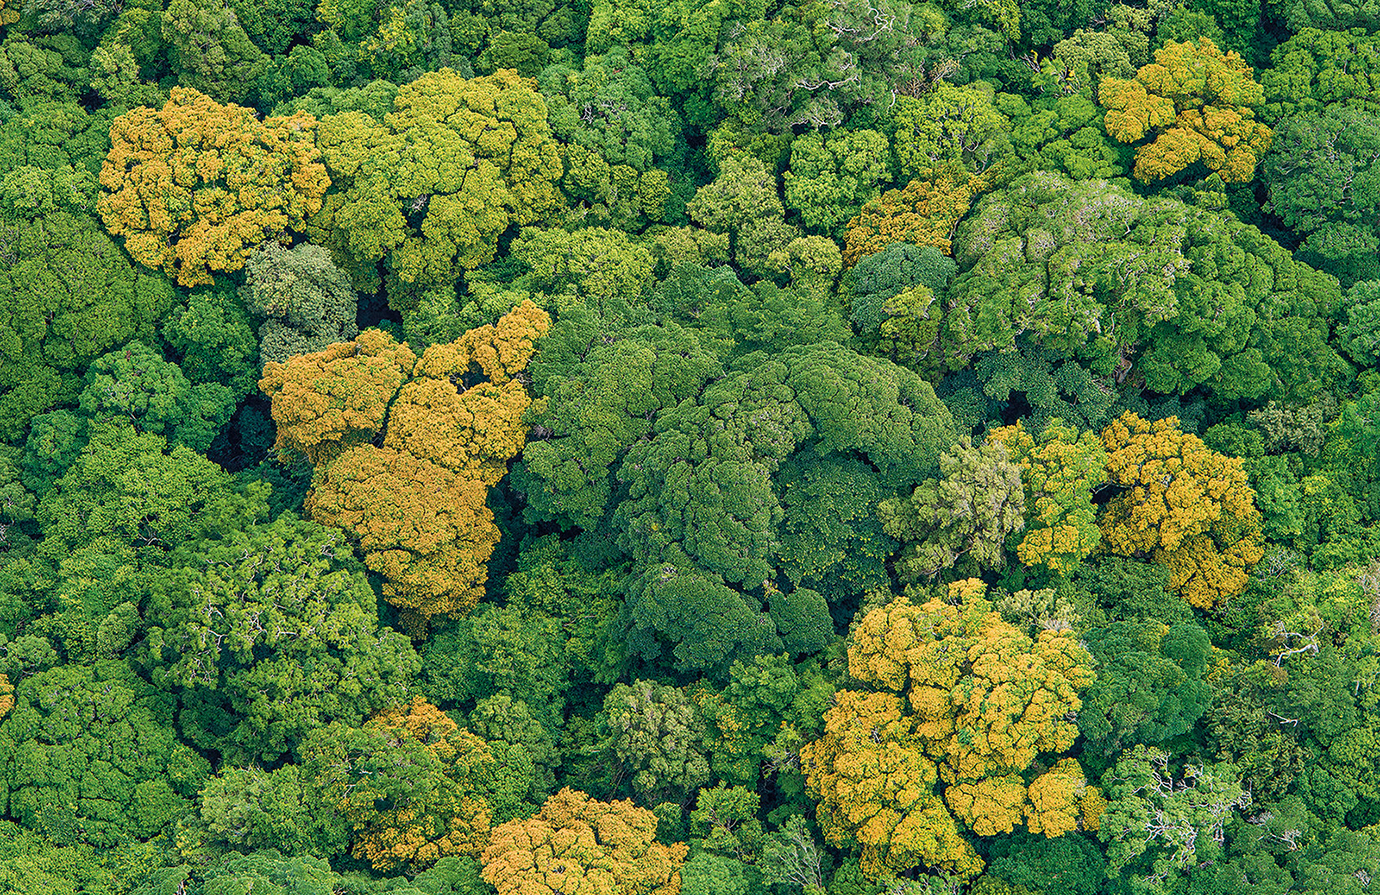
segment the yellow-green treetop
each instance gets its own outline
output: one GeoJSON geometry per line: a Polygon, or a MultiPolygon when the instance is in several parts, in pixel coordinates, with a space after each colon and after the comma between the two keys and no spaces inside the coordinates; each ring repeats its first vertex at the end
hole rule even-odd
{"type": "Polygon", "coordinates": [[[1081,705],[1076,692],[1092,682],[1091,660],[1072,631],[1043,630],[1035,640],[1006,621],[986,602],[981,581],[970,579],[950,585],[949,595],[957,604],[934,599],[918,606],[903,596],[865,616],[849,649],[849,673],[860,680],[905,694],[920,720],[916,732],[927,742],[926,751],[941,764],[941,772],[949,779],[979,779],[996,770],[1023,772],[1041,752],[1059,752],[1071,747],[1078,730],[1063,717],[1081,705]],[[963,737],[953,736],[956,730],[966,731],[963,737]]]}
{"type": "Polygon", "coordinates": [[[891,693],[844,690],[837,692],[834,706],[824,714],[825,727],[821,738],[801,749],[801,760],[811,792],[819,799],[817,817],[825,837],[837,846],[854,840],[861,846],[860,865],[871,876],[903,871],[921,864],[969,877],[981,871],[983,863],[963,836],[956,821],[935,790],[939,774],[916,740],[914,717],[906,712],[905,701],[891,693]]]}
{"type": "Polygon", "coordinates": [[[1229,182],[1249,182],[1260,158],[1270,146],[1273,131],[1255,118],[1255,109],[1263,103],[1262,87],[1254,80],[1252,69],[1234,52],[1223,53],[1211,40],[1201,37],[1197,43],[1168,41],[1155,52],[1155,61],[1139,68],[1133,81],[1106,77],[1098,83],[1098,101],[1107,110],[1104,121],[1108,135],[1119,141],[1133,144],[1153,135],[1153,141],[1138,148],[1133,175],[1141,181],[1162,180],[1199,161],[1229,182]]]}
{"type": "Polygon", "coordinates": [[[124,238],[128,253],[147,266],[162,269],[184,286],[212,283],[212,272],[239,270],[260,243],[288,231],[302,231],[307,218],[318,211],[330,181],[316,145],[316,119],[305,113],[259,120],[253,110],[232,104],[222,105],[192,88],[176,87],[162,109],[139,107],[115,119],[111,128],[111,147],[100,172],[101,195],[96,206],[109,233],[124,238]]]}
{"type": "Polygon", "coordinates": [[[1253,512],[1253,495],[1247,483],[1243,460],[1212,452],[1198,437],[1180,431],[1176,416],[1150,422],[1128,411],[1103,430],[1102,439],[1108,455],[1108,470],[1111,481],[1127,489],[1108,504],[1102,526],[1112,551],[1124,554],[1147,554],[1157,549],[1175,550],[1187,539],[1207,532],[1224,513],[1239,515],[1253,512]]]}
{"type": "Polygon", "coordinates": [[[1171,569],[1170,588],[1193,605],[1204,609],[1245,589],[1248,569],[1262,558],[1264,552],[1258,512],[1242,461],[1210,450],[1198,437],[1180,431],[1176,416],[1151,423],[1128,411],[1101,432],[1107,455],[1108,480],[1122,489],[1106,506],[1100,526],[1109,551],[1119,554],[1149,556],[1171,569]]]}
{"type": "Polygon", "coordinates": [[[411,376],[417,359],[411,350],[380,330],[367,330],[352,341],[333,344],[320,351],[296,356],[284,363],[268,362],[258,387],[272,399],[272,411],[277,430],[277,450],[284,455],[295,453],[304,454],[313,464],[322,465],[350,446],[366,443],[382,430],[389,405],[404,382],[411,376]]]}
{"type": "Polygon", "coordinates": [[[1028,801],[1026,805],[1026,825],[1031,832],[1055,837],[1079,828],[1090,831],[1099,829],[1101,817],[1106,807],[1105,799],[1097,788],[1088,785],[1081,767],[1075,759],[1067,758],[1059,761],[1049,770],[1032,781],[1028,789],[1028,801]]]}
{"type": "Polygon", "coordinates": [[[493,324],[472,329],[453,343],[432,346],[424,354],[418,369],[419,376],[448,377],[463,375],[471,362],[477,364],[485,375],[497,385],[505,384],[513,377],[526,370],[535,350],[536,341],[548,331],[550,324],[550,316],[530,301],[523,301],[493,324]]]}
{"type": "Polygon", "coordinates": [[[386,257],[393,273],[404,283],[427,285],[452,284],[459,269],[470,269],[493,259],[499,237],[511,224],[532,225],[561,205],[559,184],[563,171],[560,147],[551,134],[544,101],[531,82],[508,69],[470,80],[448,68],[426,74],[399,89],[392,109],[381,122],[360,112],[344,112],[321,121],[319,143],[335,187],[312,224],[316,233],[342,256],[356,261],[359,271],[386,257]]]}
{"type": "Polygon", "coordinates": [[[427,616],[465,613],[483,596],[487,561],[500,537],[486,503],[488,486],[478,479],[469,479],[450,469],[404,451],[367,444],[351,448],[325,466],[318,468],[304,508],[314,521],[348,531],[361,550],[366,566],[384,576],[384,596],[394,604],[427,616]]]}
{"type": "Polygon", "coordinates": [[[1225,518],[1210,534],[1188,540],[1181,550],[1164,554],[1163,560],[1170,572],[1169,586],[1178,592],[1192,605],[1204,608],[1243,592],[1248,582],[1248,570],[1263,558],[1265,550],[1258,514],[1251,519],[1225,518]]]}
{"type": "Polygon", "coordinates": [[[1027,786],[1019,774],[1013,773],[956,782],[946,789],[945,798],[954,815],[963,820],[978,836],[992,836],[1002,833],[1008,833],[1022,820],[1027,804],[1027,786]]]}
{"type": "Polygon", "coordinates": [[[502,895],[677,895],[680,891],[680,869],[688,848],[682,843],[667,845],[656,842],[657,816],[627,800],[600,802],[567,787],[549,798],[537,815],[529,819],[509,821],[495,828],[482,856],[482,877],[502,895]]]}
{"type": "Polygon", "coordinates": [[[900,190],[890,190],[865,204],[858,215],[849,223],[845,236],[844,262],[849,268],[862,258],[880,251],[890,244],[900,242],[937,247],[946,254],[951,254],[951,241],[958,223],[968,211],[976,197],[990,186],[986,177],[944,169],[913,180],[900,190]]]}
{"type": "Polygon", "coordinates": [[[353,853],[381,871],[403,868],[416,872],[449,855],[477,855],[488,840],[491,822],[490,809],[481,786],[495,771],[495,761],[484,740],[461,728],[443,712],[421,697],[415,697],[410,704],[387,710],[357,729],[334,725],[315,734],[304,747],[305,764],[313,786],[350,826],[354,840],[353,853]]]}
{"type": "Polygon", "coordinates": [[[408,805],[406,799],[394,800],[389,810],[374,813],[365,832],[357,839],[354,852],[382,871],[400,866],[425,867],[445,856],[459,854],[477,855],[488,839],[490,820],[489,805],[476,790],[475,781],[494,770],[494,761],[484,740],[459,726],[444,713],[419,695],[410,705],[386,711],[369,723],[395,742],[416,741],[433,754],[445,772],[444,795],[432,805],[408,805]]]}
{"type": "Polygon", "coordinates": [[[525,369],[535,350],[535,342],[549,329],[550,316],[527,300],[493,324],[473,329],[453,343],[428,346],[417,366],[412,381],[402,387],[391,411],[383,447],[401,450],[451,469],[467,479],[481,481],[487,488],[497,483],[506,472],[508,462],[522,449],[527,429],[522,420],[531,400],[524,383],[513,377],[525,369]],[[462,387],[472,365],[478,366],[489,380],[466,388],[462,387]]]}
{"type": "Polygon", "coordinates": [[[488,490],[500,480],[526,440],[524,416],[532,402],[520,374],[551,323],[548,314],[526,300],[494,324],[471,330],[455,342],[430,346],[418,361],[408,348],[375,331],[282,364],[267,364],[261,388],[272,397],[272,415],[279,428],[279,450],[304,452],[317,467],[305,508],[314,520],[346,530],[363,552],[366,565],[385,577],[384,594],[394,604],[425,617],[466,613],[483,594],[487,562],[500,536],[486,503],[488,490]],[[469,382],[475,366],[488,378],[469,382]]]}
{"type": "Polygon", "coordinates": [[[426,745],[443,758],[454,759],[455,747],[449,740],[458,730],[458,725],[443,711],[421,696],[415,696],[410,703],[397,705],[379,712],[370,722],[388,730],[392,736],[409,736],[426,745]]]}
{"type": "MultiPolygon", "coordinates": [[[[862,867],[870,875],[908,870],[918,864],[970,878],[982,870],[982,862],[959,832],[959,822],[981,836],[1009,832],[1025,818],[1033,831],[1054,835],[1077,828],[1095,789],[1051,779],[1032,792],[1025,776],[1040,756],[1068,750],[1078,735],[1070,718],[1082,704],[1077,693],[1093,681],[1092,659],[1071,630],[1042,630],[1034,639],[1002,618],[985,598],[983,582],[971,578],[949,585],[946,597],[917,605],[904,596],[866,614],[856,629],[849,653],[849,675],[876,688],[876,692],[842,691],[825,715],[825,734],[800,751],[808,788],[820,798],[819,819],[826,837],[837,846],[856,841],[862,848],[862,867]],[[1075,794],[1061,802],[1054,794],[1062,788],[1075,794]]],[[[1060,773],[1082,776],[1074,761],[1060,773]]]]}
{"type": "Polygon", "coordinates": [[[1038,438],[1031,436],[1019,421],[1015,425],[993,428],[987,437],[1005,443],[1011,456],[1021,466],[1021,476],[1026,492],[1027,519],[1023,538],[1017,547],[1018,559],[1028,567],[1042,566],[1059,575],[1070,574],[1100,543],[1101,533],[1096,523],[1096,509],[1092,502],[1092,489],[1106,479],[1106,453],[1096,433],[1088,430],[1082,433],[1057,423],[1047,425],[1038,438]]]}

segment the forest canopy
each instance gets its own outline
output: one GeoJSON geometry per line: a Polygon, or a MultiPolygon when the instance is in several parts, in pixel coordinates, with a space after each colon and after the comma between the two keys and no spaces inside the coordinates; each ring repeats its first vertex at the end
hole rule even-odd
{"type": "Polygon", "coordinates": [[[1364,895],[1380,876],[1380,5],[1370,0],[748,0],[0,0],[0,895],[1364,895]]]}

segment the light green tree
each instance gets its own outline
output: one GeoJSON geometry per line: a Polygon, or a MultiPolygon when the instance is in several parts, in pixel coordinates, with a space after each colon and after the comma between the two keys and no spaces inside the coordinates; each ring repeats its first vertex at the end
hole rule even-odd
{"type": "Polygon", "coordinates": [[[967,439],[939,457],[941,479],[929,479],[919,485],[908,498],[889,499],[878,505],[878,515],[887,534],[907,545],[897,563],[897,571],[905,581],[916,581],[928,578],[963,561],[962,568],[999,569],[1005,564],[1005,543],[1008,536],[1024,528],[1026,507],[1020,467],[1012,461],[1006,444],[994,439],[976,448],[967,439]]]}
{"type": "MultiPolygon", "coordinates": [[[[391,110],[381,122],[361,112],[346,111],[322,120],[318,142],[334,187],[313,222],[313,233],[353,266],[350,272],[358,284],[369,283],[375,263],[386,258],[389,271],[403,288],[453,283],[461,270],[471,269],[494,258],[498,238],[511,224],[534,225],[561,207],[558,184],[563,172],[560,147],[551,134],[545,102],[527,81],[508,69],[486,77],[468,79],[449,68],[429,73],[399,89],[391,110]]],[[[393,301],[405,305],[406,295],[397,295],[393,301]]]]}

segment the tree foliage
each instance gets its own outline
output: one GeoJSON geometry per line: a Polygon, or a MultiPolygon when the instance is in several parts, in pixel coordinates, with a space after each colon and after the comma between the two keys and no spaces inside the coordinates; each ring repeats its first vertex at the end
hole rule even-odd
{"type": "Polygon", "coordinates": [[[709,765],[703,746],[705,723],[694,703],[680,690],[646,681],[636,681],[633,685],[617,684],[605,699],[604,715],[612,740],[612,750],[624,767],[633,773],[633,788],[645,798],[662,795],[676,795],[683,799],[709,781],[709,765]]]}
{"type": "Polygon", "coordinates": [[[235,533],[222,544],[207,545],[200,564],[157,609],[159,624],[149,629],[147,647],[160,669],[159,679],[182,688],[184,730],[198,743],[240,760],[272,761],[293,750],[312,730],[338,720],[357,725],[408,691],[421,663],[404,636],[378,625],[375,595],[339,533],[283,515],[270,526],[235,533]]]}
{"type": "Polygon", "coordinates": [[[214,272],[239,270],[261,242],[289,231],[302,232],[309,216],[317,212],[330,182],[316,143],[316,120],[304,114],[259,120],[252,110],[232,104],[222,105],[192,88],[176,88],[162,109],[136,108],[112,123],[112,146],[100,171],[102,193],[97,206],[108,232],[124,239],[126,249],[138,262],[164,271],[187,287],[212,282],[214,272]]]}
{"type": "Polygon", "coordinates": [[[1195,44],[1170,41],[1155,52],[1155,62],[1140,67],[1134,80],[1103,78],[1098,85],[1099,101],[1107,111],[1105,122],[1108,134],[1123,143],[1135,143],[1152,136],[1153,141],[1137,148],[1134,174],[1141,181],[1164,180],[1198,161],[1229,183],[1249,181],[1260,159],[1271,143],[1272,129],[1255,120],[1255,110],[1263,101],[1263,91],[1240,56],[1230,51],[1224,53],[1206,36],[1195,44]]]}
{"type": "Polygon", "coordinates": [[[1106,473],[1106,453],[1093,431],[1080,433],[1066,426],[1054,424],[1045,427],[1038,438],[1032,437],[1018,420],[1015,426],[993,428],[988,437],[1005,445],[1012,458],[1020,467],[1020,477],[1025,489],[1025,534],[1015,549],[1020,561],[1028,567],[1042,566],[1055,574],[1068,575],[1097,547],[1102,535],[1095,522],[1096,509],[1092,503],[1093,490],[1101,484],[1106,473]]]}
{"type": "Polygon", "coordinates": [[[1071,758],[1028,785],[1023,776],[1041,754],[1067,751],[1078,735],[1068,718],[1081,704],[1077,693],[1093,681],[1091,658],[1069,630],[1044,630],[1035,639],[1001,619],[984,598],[982,582],[971,579],[948,586],[949,603],[937,597],[919,606],[902,596],[864,616],[849,649],[849,675],[875,690],[842,690],[825,716],[824,736],[801,749],[801,760],[810,789],[820,798],[820,826],[833,843],[856,842],[862,849],[862,867],[869,875],[907,870],[919,863],[971,879],[984,865],[962,833],[960,824],[983,836],[1009,831],[1019,823],[1054,836],[1082,825],[1095,829],[1100,798],[1071,758]]]}
{"type": "Polygon", "coordinates": [[[1211,648],[1207,633],[1196,624],[1181,622],[1170,627],[1151,620],[1116,622],[1089,632],[1088,647],[1099,663],[1099,677],[1084,695],[1084,706],[1078,718],[1080,731],[1089,743],[1089,751],[1109,757],[1131,743],[1159,744],[1188,732],[1208,708],[1212,690],[1202,678],[1206,674],[1211,648]]]}
{"type": "Polygon", "coordinates": [[[859,130],[832,134],[828,137],[817,135],[803,135],[792,143],[790,167],[784,175],[784,193],[787,206],[799,211],[806,226],[818,230],[830,231],[856,215],[861,206],[878,195],[878,183],[887,180],[889,173],[887,159],[890,147],[884,135],[872,130],[859,130]]]}
{"type": "Polygon", "coordinates": [[[1266,157],[1263,175],[1271,190],[1267,208],[1304,239],[1301,257],[1346,281],[1375,279],[1380,273],[1373,260],[1374,247],[1380,247],[1380,237],[1373,228],[1371,211],[1380,201],[1375,183],[1380,174],[1371,170],[1380,147],[1380,132],[1371,116],[1356,107],[1342,106],[1323,114],[1307,113],[1281,120],[1271,152],[1266,157]]]}
{"type": "Polygon", "coordinates": [[[124,420],[132,424],[136,431],[164,435],[170,442],[184,444],[196,451],[205,451],[234,410],[234,394],[225,386],[215,382],[191,385],[179,367],[138,341],[131,341],[124,348],[95,359],[87,369],[86,384],[77,400],[82,413],[93,421],[124,420]]]}
{"type": "Polygon", "coordinates": [[[687,851],[683,844],[664,845],[656,840],[657,816],[626,801],[600,802],[567,787],[548,799],[537,816],[525,821],[514,820],[495,828],[483,855],[483,877],[503,895],[522,893],[633,893],[637,895],[673,895],[681,889],[680,869],[687,851]]]}
{"type": "Polygon", "coordinates": [[[559,146],[552,137],[545,102],[528,82],[510,70],[468,79],[450,68],[430,73],[399,89],[390,110],[381,122],[361,112],[345,111],[321,120],[318,143],[333,186],[312,223],[312,233],[355,265],[355,280],[367,283],[375,263],[386,258],[389,272],[403,285],[437,285],[453,282],[458,272],[493,260],[498,238],[511,224],[534,224],[559,207],[558,183],[563,171],[559,146]]]}
{"type": "Polygon", "coordinates": [[[1363,895],[1380,873],[1380,192],[1380,8],[1374,0],[807,0],[0,0],[0,894],[209,895],[1363,895]]]}
{"type": "MultiPolygon", "coordinates": [[[[876,529],[866,517],[846,525],[799,502],[789,523],[772,475],[792,463],[856,451],[866,456],[884,483],[914,483],[936,468],[941,445],[951,431],[951,419],[927,385],[911,372],[830,345],[807,350],[792,349],[772,360],[764,359],[707,387],[695,402],[686,401],[657,419],[655,437],[634,444],[620,466],[619,479],[628,492],[614,514],[623,542],[636,560],[638,577],[629,603],[636,649],[655,657],[667,641],[681,667],[726,669],[735,657],[778,649],[774,625],[762,610],[762,598],[778,575],[783,523],[789,525],[789,544],[864,544],[876,529]]],[[[819,603],[797,599],[796,606],[818,612],[819,603]]],[[[798,552],[787,561],[792,569],[804,557],[798,552]]],[[[795,624],[819,625],[817,616],[795,624]]]]}
{"type": "Polygon", "coordinates": [[[327,252],[318,246],[303,244],[289,250],[274,242],[267,242],[246,261],[244,296],[246,308],[255,315],[266,318],[260,326],[260,355],[263,362],[284,362],[293,356],[319,351],[332,344],[350,341],[357,335],[357,296],[347,276],[335,266],[327,252]]]}
{"type": "Polygon", "coordinates": [[[548,314],[526,301],[493,325],[477,328],[451,344],[429,346],[420,359],[379,331],[365,333],[356,340],[266,367],[261,386],[273,399],[274,418],[281,421],[279,448],[304,452],[317,466],[306,508],[314,520],[348,531],[364,553],[366,565],[386,577],[385,594],[395,604],[425,616],[464,613],[482,596],[487,561],[500,537],[485,499],[525,441],[524,415],[531,402],[521,374],[550,322],[548,314]],[[472,364],[486,379],[468,385],[472,364]],[[323,365],[337,364],[341,372],[323,375],[323,365]],[[382,446],[372,442],[382,433],[382,446]]]}
{"type": "Polygon", "coordinates": [[[877,511],[887,534],[903,543],[911,542],[895,565],[899,576],[907,582],[931,577],[961,561],[964,568],[999,569],[1005,564],[1004,554],[1006,538],[1024,527],[1026,506],[1020,468],[1011,461],[1007,445],[998,439],[978,447],[964,441],[940,457],[941,479],[929,479],[919,485],[909,498],[881,502],[877,511]]]}
{"type": "Polygon", "coordinates": [[[908,243],[920,246],[934,246],[949,255],[955,228],[968,211],[975,197],[986,189],[987,183],[984,177],[940,171],[928,177],[917,177],[900,190],[891,190],[866,203],[849,224],[845,237],[844,261],[850,266],[862,259],[895,243],[908,243]]]}
{"type": "Polygon", "coordinates": [[[1008,121],[993,105],[990,90],[982,83],[959,88],[941,80],[921,96],[898,98],[893,119],[896,127],[894,149],[902,176],[914,178],[951,171],[963,171],[971,174],[996,173],[1009,154],[1008,121]]]}
{"type": "Polygon", "coordinates": [[[735,153],[722,161],[716,178],[699,189],[686,208],[691,219],[712,231],[729,234],[733,259],[748,272],[765,272],[774,253],[781,252],[798,234],[796,228],[785,221],[785,210],[773,176],[759,158],[744,153],[735,153]]]}
{"type": "Polygon", "coordinates": [[[1100,835],[1108,843],[1111,866],[1117,870],[1140,858],[1151,872],[1145,875],[1152,881],[1159,881],[1221,853],[1222,830],[1234,810],[1251,804],[1251,796],[1241,788],[1235,767],[1227,763],[1186,767],[1180,780],[1170,771],[1166,752],[1141,745],[1123,754],[1107,782],[1108,805],[1100,835]]]}
{"type": "Polygon", "coordinates": [[[537,80],[548,105],[552,132],[565,146],[566,165],[562,186],[567,196],[579,203],[580,211],[598,223],[606,223],[632,230],[646,222],[665,220],[674,202],[670,173],[677,152],[676,139],[682,124],[667,98],[656,93],[647,70],[631,58],[625,48],[615,46],[606,55],[587,55],[582,69],[560,63],[544,69],[537,80]]]}
{"type": "Polygon", "coordinates": [[[223,0],[171,0],[161,18],[161,37],[167,45],[169,65],[179,77],[181,86],[205,92],[219,101],[244,102],[249,96],[250,90],[268,67],[268,58],[250,39],[234,10],[223,0]]]}
{"type": "Polygon", "coordinates": [[[289,358],[286,363],[267,363],[259,387],[274,400],[274,417],[278,427],[277,449],[282,453],[300,453],[319,466],[330,461],[346,449],[368,443],[383,426],[390,405],[402,383],[411,377],[417,358],[405,345],[399,345],[380,330],[367,331],[351,342],[339,343],[317,352],[289,358]]]}
{"type": "Polygon", "coordinates": [[[1104,430],[1101,437],[1107,452],[1107,476],[1118,488],[1100,522],[1109,550],[1120,554],[1149,556],[1170,568],[1170,588],[1193,605],[1204,609],[1241,592],[1246,587],[1248,570],[1264,556],[1259,516],[1241,461],[1210,450],[1195,436],[1179,431],[1177,418],[1170,417],[1151,423],[1129,411],[1104,430]]]}
{"type": "Polygon", "coordinates": [[[606,511],[614,489],[612,471],[622,454],[640,438],[650,434],[657,414],[698,393],[709,380],[723,374],[721,364],[702,347],[699,337],[677,325],[633,330],[610,344],[574,345],[582,353],[561,367],[555,357],[567,335],[576,336],[570,325],[563,322],[555,327],[543,355],[533,361],[534,387],[549,399],[536,423],[550,431],[550,438],[532,441],[525,450],[519,479],[532,482],[528,489],[529,513],[555,517],[586,528],[593,528],[606,511]]]}
{"type": "Polygon", "coordinates": [[[1264,111],[1268,120],[1274,121],[1309,113],[1323,113],[1330,107],[1339,109],[1347,107],[1370,108],[1374,100],[1372,87],[1380,73],[1380,50],[1373,35],[1363,29],[1333,30],[1305,27],[1275,48],[1271,54],[1272,65],[1260,73],[1265,97],[1264,111]]]}
{"type": "Polygon", "coordinates": [[[9,442],[21,441],[31,417],[77,398],[86,364],[136,337],[153,343],[155,324],[174,307],[173,290],[162,276],[133,268],[90,216],[76,209],[33,213],[28,219],[0,224],[8,249],[0,257],[0,275],[8,298],[0,306],[0,437],[9,442]]]}
{"type": "Polygon", "coordinates": [[[67,665],[26,677],[15,690],[15,706],[0,726],[0,748],[4,748],[6,797],[11,815],[62,845],[85,843],[104,849],[157,835],[191,809],[191,801],[209,770],[204,759],[178,739],[171,725],[171,703],[120,661],[104,661],[91,666],[67,665]]]}
{"type": "Polygon", "coordinates": [[[1163,198],[1145,200],[1107,182],[1074,183],[1058,175],[1035,173],[984,199],[957,232],[954,254],[960,269],[946,309],[942,340],[948,366],[962,369],[979,350],[1012,350],[1019,335],[1082,362],[1110,388],[1132,377],[1160,394],[1184,393],[1199,386],[1225,399],[1313,389],[1313,370],[1330,367],[1342,375],[1325,333],[1338,296],[1334,281],[1291,259],[1279,245],[1235,218],[1163,198]]]}
{"type": "Polygon", "coordinates": [[[313,733],[303,743],[304,767],[314,788],[352,832],[354,854],[381,870],[396,868],[422,869],[451,854],[477,855],[488,838],[491,814],[485,783],[495,773],[494,760],[485,743],[418,696],[409,703],[386,710],[358,729],[336,722],[313,733]]]}

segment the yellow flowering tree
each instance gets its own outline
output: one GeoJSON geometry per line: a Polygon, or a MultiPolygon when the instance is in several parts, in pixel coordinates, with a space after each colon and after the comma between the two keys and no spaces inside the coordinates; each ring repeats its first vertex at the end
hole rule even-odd
{"type": "Polygon", "coordinates": [[[1211,40],[1201,37],[1197,43],[1168,41],[1155,52],[1155,61],[1139,68],[1133,80],[1105,77],[1098,83],[1098,99],[1106,111],[1104,122],[1108,135],[1122,143],[1136,143],[1153,137],[1137,149],[1134,176],[1141,181],[1162,180],[1199,161],[1230,183],[1251,181],[1257,163],[1271,144],[1272,130],[1255,119],[1255,108],[1263,104],[1263,92],[1251,69],[1237,53],[1221,51],[1211,40]]]}
{"type": "Polygon", "coordinates": [[[308,217],[318,211],[330,182],[316,143],[316,119],[304,113],[259,119],[253,110],[232,104],[221,105],[193,88],[175,87],[163,108],[138,107],[115,119],[111,127],[111,146],[99,176],[102,191],[96,206],[108,232],[125,240],[125,248],[138,262],[164,271],[186,287],[211,283],[213,273],[239,270],[262,242],[288,231],[303,231],[308,217]]]}
{"type": "Polygon", "coordinates": [[[688,849],[683,843],[666,845],[656,842],[657,816],[627,800],[600,802],[581,792],[567,788],[550,797],[535,818],[509,821],[495,828],[482,857],[482,877],[503,895],[677,895],[680,891],[680,869],[688,849]]]}
{"type": "Polygon", "coordinates": [[[1264,556],[1261,521],[1242,461],[1213,451],[1195,436],[1181,431],[1175,416],[1151,423],[1128,411],[1102,431],[1109,480],[1120,489],[1107,505],[1100,525],[1108,550],[1121,555],[1149,557],[1170,569],[1170,588],[1193,605],[1204,609],[1245,590],[1248,569],[1264,556]]]}
{"type": "Polygon", "coordinates": [[[874,689],[841,691],[824,717],[825,733],[800,751],[808,788],[820,801],[818,815],[824,835],[836,845],[859,844],[863,870],[873,876],[924,866],[966,878],[976,877],[984,865],[962,833],[964,827],[981,836],[1005,833],[1024,821],[1031,830],[1053,836],[1096,821],[1097,790],[1087,785],[1075,760],[1067,759],[1042,776],[1031,771],[1039,758],[1069,750],[1078,734],[1069,718],[1081,705],[1078,692],[1093,682],[1092,659],[1071,630],[1042,630],[1034,637],[1004,620],[985,598],[985,586],[975,578],[949,584],[946,595],[918,605],[904,596],[868,613],[858,627],[848,653],[849,675],[874,689]]]}
{"type": "Polygon", "coordinates": [[[310,787],[323,803],[332,807],[350,828],[354,856],[368,861],[377,870],[405,869],[416,872],[449,855],[478,855],[489,836],[491,813],[484,787],[498,767],[484,740],[461,728],[442,711],[419,696],[409,704],[385,711],[358,729],[337,723],[313,732],[303,745],[304,767],[310,787]]]}
{"type": "Polygon", "coordinates": [[[524,416],[532,401],[519,377],[550,324],[550,316],[527,300],[496,322],[470,331],[455,342],[430,346],[420,358],[382,332],[366,332],[354,341],[266,366],[261,388],[272,397],[272,414],[279,427],[279,451],[304,453],[318,467],[305,507],[313,520],[346,530],[364,552],[365,565],[385,576],[384,594],[391,602],[423,617],[464,614],[483,595],[487,561],[500,537],[486,499],[526,440],[524,416]],[[468,383],[474,367],[486,378],[468,383]]]}

